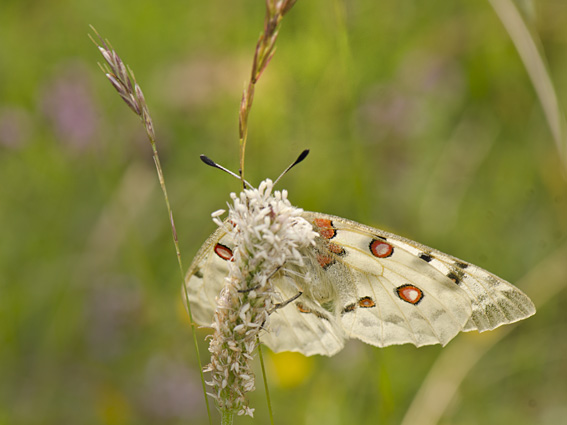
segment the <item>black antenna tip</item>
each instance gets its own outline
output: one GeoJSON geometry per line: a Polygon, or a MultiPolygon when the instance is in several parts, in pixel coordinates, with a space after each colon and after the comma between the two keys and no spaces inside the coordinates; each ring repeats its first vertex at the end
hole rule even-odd
{"type": "Polygon", "coordinates": [[[305,149],[291,165],[286,168],[276,180],[274,184],[274,185],[290,170],[296,165],[303,161],[306,158],[309,153],[309,149],[305,149]]]}
{"type": "Polygon", "coordinates": [[[309,149],[305,149],[299,156],[297,159],[295,163],[297,164],[304,160],[308,155],[310,151],[309,149]]]}
{"type": "Polygon", "coordinates": [[[212,167],[217,167],[217,164],[212,160],[205,155],[203,154],[201,154],[200,157],[201,160],[206,164],[212,167]]]}

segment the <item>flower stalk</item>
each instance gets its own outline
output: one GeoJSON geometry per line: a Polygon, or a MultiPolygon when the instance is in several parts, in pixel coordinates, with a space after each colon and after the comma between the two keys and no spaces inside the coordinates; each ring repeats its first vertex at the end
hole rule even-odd
{"type": "Polygon", "coordinates": [[[196,352],[209,422],[211,422],[209,402],[206,396],[206,389],[199,349],[196,337],[195,326],[192,317],[190,305],[188,301],[188,295],[184,280],[185,271],[182,262],[177,234],[172,211],[165,183],[164,175],[158,153],[153,122],[142,90],[138,84],[131,69],[125,65],[114,49],[98,33],[92,25],[91,28],[99,40],[90,37],[98,48],[106,63],[100,67],[112,85],[127,105],[141,120],[152,148],[152,154],[166,206],[170,222],[173,240],[185,295],[189,318],[192,330],[192,334],[196,352]]]}
{"type": "Polygon", "coordinates": [[[243,92],[239,112],[240,172],[244,186],[244,163],[248,129],[248,118],[252,106],[256,84],[275,53],[275,45],[279,32],[281,21],[286,13],[289,12],[297,0],[266,0],[266,14],[264,22],[264,31],[260,36],[256,45],[250,77],[247,85],[243,92]]]}

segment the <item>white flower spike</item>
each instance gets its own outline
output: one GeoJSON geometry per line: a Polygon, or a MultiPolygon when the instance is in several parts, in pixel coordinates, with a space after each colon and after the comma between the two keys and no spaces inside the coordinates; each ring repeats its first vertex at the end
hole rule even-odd
{"type": "Polygon", "coordinates": [[[219,295],[212,325],[214,332],[209,348],[212,360],[206,370],[212,372],[212,385],[217,403],[220,409],[232,410],[239,414],[253,415],[253,409],[248,407],[245,393],[254,390],[254,375],[250,366],[251,355],[256,348],[258,337],[268,323],[270,313],[277,307],[276,293],[269,278],[285,267],[304,265],[300,251],[314,246],[317,235],[310,223],[301,217],[303,210],[293,207],[287,199],[287,194],[276,191],[272,194],[273,184],[270,179],[261,183],[258,189],[246,189],[240,195],[230,194],[234,204],[229,207],[228,220],[222,223],[218,217],[225,212],[220,209],[212,214],[213,220],[225,232],[231,235],[233,248],[218,244],[214,251],[227,262],[228,275],[224,280],[224,285],[219,295]]]}

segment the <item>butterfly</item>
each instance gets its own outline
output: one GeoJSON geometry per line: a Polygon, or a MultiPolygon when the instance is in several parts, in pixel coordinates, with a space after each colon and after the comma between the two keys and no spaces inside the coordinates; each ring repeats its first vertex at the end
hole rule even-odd
{"type": "MultiPolygon", "coordinates": [[[[378,347],[409,343],[419,346],[438,344],[445,345],[461,331],[485,331],[535,315],[535,306],[529,298],[515,286],[481,268],[406,238],[339,217],[316,212],[302,211],[301,216],[311,224],[318,235],[315,244],[301,251],[307,273],[294,272],[293,266],[283,268],[270,277],[270,282],[281,300],[287,300],[287,304],[270,315],[268,327],[260,340],[274,352],[295,351],[308,355],[333,355],[342,349],[348,339],[354,338],[378,347]]],[[[186,286],[194,322],[207,326],[211,324],[218,295],[222,288],[235,247],[233,235],[228,226],[220,226],[200,248],[186,276],[186,286]]]]}

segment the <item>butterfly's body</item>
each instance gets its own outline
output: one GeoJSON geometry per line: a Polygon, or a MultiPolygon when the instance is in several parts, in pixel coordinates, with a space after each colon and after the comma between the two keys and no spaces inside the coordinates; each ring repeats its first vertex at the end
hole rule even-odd
{"type": "MultiPolygon", "coordinates": [[[[341,349],[348,338],[356,338],[379,347],[408,343],[420,346],[439,343],[444,345],[460,331],[484,331],[528,317],[535,313],[535,307],[528,297],[511,284],[478,267],[408,239],[342,218],[314,212],[303,212],[302,217],[313,225],[314,230],[319,234],[315,247],[305,249],[301,252],[305,266],[285,265],[269,279],[279,297],[276,302],[294,301],[272,313],[261,340],[274,351],[298,351],[307,355],[319,354],[332,355],[341,349]]],[[[232,234],[226,226],[221,226],[203,245],[190,268],[186,280],[194,320],[203,326],[211,323],[218,295],[223,286],[234,245],[232,234]]]]}

